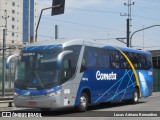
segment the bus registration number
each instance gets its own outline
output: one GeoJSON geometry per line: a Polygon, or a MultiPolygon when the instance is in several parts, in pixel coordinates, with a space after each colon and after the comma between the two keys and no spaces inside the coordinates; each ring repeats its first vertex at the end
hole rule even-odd
{"type": "Polygon", "coordinates": [[[37,103],[34,101],[29,101],[28,104],[30,106],[37,106],[37,103]]]}

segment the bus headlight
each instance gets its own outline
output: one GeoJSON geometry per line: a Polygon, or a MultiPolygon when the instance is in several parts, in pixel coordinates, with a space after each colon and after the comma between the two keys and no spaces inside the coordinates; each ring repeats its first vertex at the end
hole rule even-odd
{"type": "Polygon", "coordinates": [[[15,92],[14,91],[14,96],[19,96],[19,94],[15,92]]]}
{"type": "Polygon", "coordinates": [[[61,93],[61,90],[57,90],[59,91],[52,92],[47,94],[47,96],[54,96],[61,93]]]}

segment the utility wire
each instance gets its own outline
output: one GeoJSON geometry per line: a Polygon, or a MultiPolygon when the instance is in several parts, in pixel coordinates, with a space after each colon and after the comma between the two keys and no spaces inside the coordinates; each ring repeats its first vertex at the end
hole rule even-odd
{"type": "Polygon", "coordinates": [[[149,10],[147,9],[151,10],[156,11],[160,10],[160,9],[148,7],[149,6],[145,7],[147,6],[137,5],[135,6],[142,8],[149,10]]]}
{"type": "Polygon", "coordinates": [[[102,29],[108,29],[121,32],[126,32],[124,31],[112,28],[104,27],[100,26],[96,26],[85,24],[79,23],[68,21],[55,19],[52,19],[44,17],[42,18],[45,19],[53,21],[54,20],[55,21],[67,23],[71,24],[75,24],[76,25],[88,27],[102,29]]]}
{"type": "MultiPolygon", "coordinates": [[[[23,33],[11,31],[7,31],[7,32],[14,33],[22,34],[23,36],[23,33]]],[[[38,35],[39,36],[44,37],[53,38],[55,37],[50,36],[38,35]]],[[[26,35],[30,35],[32,34],[28,34],[26,35]]],[[[0,30],[0,31],[4,31],[2,30],[0,30]]]]}

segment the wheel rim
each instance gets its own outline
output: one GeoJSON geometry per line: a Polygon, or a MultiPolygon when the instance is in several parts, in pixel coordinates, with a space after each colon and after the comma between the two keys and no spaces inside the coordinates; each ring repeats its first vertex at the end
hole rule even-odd
{"type": "Polygon", "coordinates": [[[80,101],[81,107],[86,108],[87,104],[87,100],[85,96],[81,96],[80,101]]]}
{"type": "Polygon", "coordinates": [[[138,100],[138,93],[136,91],[134,94],[134,101],[137,102],[138,100]]]}

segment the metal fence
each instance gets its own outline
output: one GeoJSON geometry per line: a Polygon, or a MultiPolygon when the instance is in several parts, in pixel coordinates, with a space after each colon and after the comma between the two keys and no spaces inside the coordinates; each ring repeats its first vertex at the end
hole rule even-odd
{"type": "Polygon", "coordinates": [[[160,69],[154,69],[153,72],[153,91],[155,92],[160,91],[160,69]]]}
{"type": "MultiPolygon", "coordinates": [[[[12,61],[11,64],[10,68],[8,71],[6,68],[5,73],[5,91],[8,92],[13,92],[14,80],[15,66],[16,62],[15,64],[15,61],[12,61]]],[[[2,82],[3,78],[2,71],[2,58],[0,58],[0,96],[2,93],[2,82]]]]}

